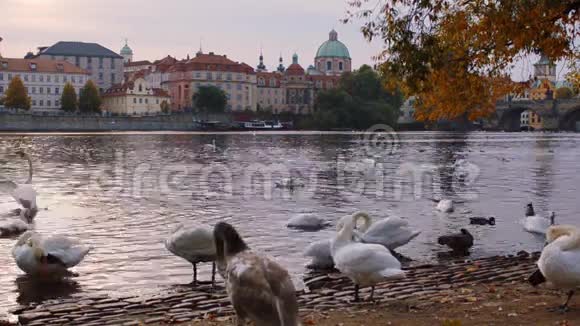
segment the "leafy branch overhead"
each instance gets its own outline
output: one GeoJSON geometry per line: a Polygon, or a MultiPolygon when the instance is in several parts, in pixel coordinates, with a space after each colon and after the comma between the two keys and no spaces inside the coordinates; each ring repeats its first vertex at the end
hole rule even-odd
{"type": "Polygon", "coordinates": [[[385,49],[377,58],[382,61],[380,69],[384,76],[388,87],[402,89],[406,95],[416,95],[418,100],[417,117],[421,120],[453,119],[463,117],[473,120],[490,115],[495,111],[495,101],[510,92],[513,86],[509,77],[510,70],[517,59],[525,55],[541,53],[554,60],[565,59],[575,64],[580,58],[580,48],[577,44],[580,25],[580,0],[510,0],[502,1],[464,0],[460,1],[444,0],[354,0],[349,2],[349,9],[345,22],[355,19],[362,20],[362,32],[368,40],[380,38],[385,42],[385,49]]]}

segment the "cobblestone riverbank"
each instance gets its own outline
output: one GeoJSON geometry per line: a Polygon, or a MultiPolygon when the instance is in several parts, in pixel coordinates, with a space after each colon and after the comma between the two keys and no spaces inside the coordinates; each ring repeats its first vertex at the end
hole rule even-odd
{"type": "MultiPolygon", "coordinates": [[[[123,298],[99,297],[82,300],[69,299],[33,304],[16,308],[12,311],[22,325],[83,325],[87,326],[106,325],[172,324],[207,319],[213,319],[234,314],[223,286],[218,284],[215,289],[208,285],[145,297],[127,297],[123,298]]],[[[422,265],[408,268],[406,279],[378,284],[375,291],[375,299],[384,302],[408,299],[426,300],[445,295],[445,291],[468,285],[490,283],[498,284],[512,282],[524,282],[527,276],[534,271],[538,253],[530,254],[522,252],[515,256],[498,256],[475,260],[466,260],[452,261],[438,265],[422,265]]],[[[307,275],[304,280],[307,288],[298,292],[302,312],[315,311],[323,311],[351,305],[353,287],[351,282],[337,273],[307,275]]],[[[364,296],[369,294],[370,289],[364,289],[360,292],[364,296]]]]}

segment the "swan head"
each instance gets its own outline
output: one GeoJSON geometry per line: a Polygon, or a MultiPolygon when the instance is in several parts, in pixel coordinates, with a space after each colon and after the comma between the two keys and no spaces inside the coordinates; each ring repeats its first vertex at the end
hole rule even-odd
{"type": "Polygon", "coordinates": [[[45,262],[46,258],[46,255],[43,249],[39,246],[38,241],[34,236],[32,236],[26,241],[26,245],[30,247],[36,260],[40,262],[45,262]]]}
{"type": "Polygon", "coordinates": [[[555,225],[555,213],[553,210],[550,214],[549,219],[550,217],[550,223],[551,225],[555,225]]]}
{"type": "Polygon", "coordinates": [[[356,212],[352,217],[352,219],[354,223],[354,227],[356,227],[359,220],[363,220],[363,226],[359,229],[363,232],[364,232],[369,229],[372,224],[372,220],[368,213],[364,212],[356,212]]]}
{"type": "Polygon", "coordinates": [[[574,226],[568,225],[555,225],[550,227],[549,227],[546,233],[546,241],[548,244],[553,242],[559,238],[565,236],[570,236],[578,233],[578,228],[574,226]]]}
{"type": "Polygon", "coordinates": [[[15,152],[17,156],[18,155],[20,158],[24,159],[26,157],[26,153],[22,150],[19,150],[15,152]]]}
{"type": "Polygon", "coordinates": [[[21,219],[25,222],[29,224],[33,222],[33,220],[36,215],[37,211],[37,209],[31,208],[24,208],[19,210],[19,215],[21,219]]]}
{"type": "Polygon", "coordinates": [[[248,247],[244,241],[235,228],[231,225],[225,222],[220,222],[215,225],[213,233],[217,252],[217,256],[222,258],[226,256],[232,256],[237,254],[248,249],[248,247]]]}

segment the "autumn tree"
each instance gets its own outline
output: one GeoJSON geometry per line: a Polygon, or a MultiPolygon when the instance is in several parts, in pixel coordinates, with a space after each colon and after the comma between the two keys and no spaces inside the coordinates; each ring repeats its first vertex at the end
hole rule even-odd
{"type": "Polygon", "coordinates": [[[160,108],[163,113],[170,113],[171,109],[169,103],[165,100],[163,100],[160,105],[160,108]]]}
{"type": "Polygon", "coordinates": [[[69,83],[68,83],[64,86],[60,101],[61,103],[61,109],[66,112],[73,112],[77,110],[78,106],[77,95],[73,86],[69,83]]]}
{"type": "Polygon", "coordinates": [[[29,110],[31,106],[31,100],[23,83],[19,76],[14,76],[10,83],[3,99],[3,103],[5,107],[10,108],[29,110]]]}
{"type": "Polygon", "coordinates": [[[495,110],[496,101],[511,91],[514,86],[509,77],[510,70],[518,59],[530,54],[544,54],[553,60],[569,58],[572,63],[580,59],[579,48],[574,43],[579,16],[580,0],[546,0],[464,1],[446,0],[351,0],[346,20],[362,19],[362,33],[369,40],[380,38],[385,42],[385,50],[377,56],[382,62],[380,69],[387,78],[386,85],[391,88],[401,88],[407,96],[414,94],[417,98],[416,117],[421,120],[431,120],[463,118],[473,120],[491,115],[495,110]]]}
{"type": "Polygon", "coordinates": [[[195,107],[199,110],[205,112],[210,112],[217,113],[224,112],[227,104],[227,96],[225,92],[221,89],[217,87],[213,86],[200,86],[197,91],[193,96],[193,102],[195,107]]]}
{"type": "Polygon", "coordinates": [[[80,93],[79,102],[79,107],[81,112],[88,113],[97,113],[102,111],[100,109],[102,101],[100,97],[99,92],[97,88],[91,80],[89,80],[82,89],[80,93]]]}
{"type": "Polygon", "coordinates": [[[570,88],[566,87],[561,87],[557,89],[555,93],[555,98],[560,99],[569,99],[573,97],[574,95],[573,91],[570,88]]]}

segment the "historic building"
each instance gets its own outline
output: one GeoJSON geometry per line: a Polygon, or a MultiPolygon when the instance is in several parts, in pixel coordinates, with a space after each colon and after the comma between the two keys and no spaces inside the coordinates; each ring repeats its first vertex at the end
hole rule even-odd
{"type": "Polygon", "coordinates": [[[0,57],[0,96],[4,95],[11,81],[15,76],[19,76],[23,82],[31,99],[31,109],[37,111],[50,111],[60,109],[60,101],[63,89],[67,83],[71,83],[78,95],[81,89],[90,77],[88,72],[68,62],[60,60],[30,59],[4,58],[0,57]]]}
{"type": "Polygon", "coordinates": [[[225,55],[219,55],[212,52],[206,54],[199,51],[194,58],[177,62],[168,69],[169,76],[168,80],[162,83],[163,87],[168,90],[172,100],[172,108],[175,110],[181,110],[187,108],[192,108],[192,97],[200,86],[214,86],[223,90],[228,98],[227,109],[231,111],[238,111],[249,110],[256,111],[257,105],[256,73],[252,67],[244,63],[235,62],[231,60],[225,55]]]}
{"type": "Polygon", "coordinates": [[[63,42],[61,41],[49,47],[40,47],[39,52],[35,55],[27,55],[28,58],[34,58],[52,60],[63,60],[89,72],[91,81],[92,80],[102,93],[113,85],[123,81],[123,69],[124,58],[118,54],[96,43],[72,42],[63,42]]]}
{"type": "Polygon", "coordinates": [[[138,77],[134,80],[110,87],[103,95],[102,111],[107,112],[125,115],[136,115],[153,114],[161,112],[164,106],[170,107],[170,97],[167,92],[161,89],[151,87],[143,77],[138,77]]]}
{"type": "Polygon", "coordinates": [[[329,39],[320,46],[315,57],[315,66],[317,70],[327,75],[341,76],[343,72],[347,72],[352,70],[352,61],[347,47],[343,43],[338,40],[338,33],[333,29],[329,34],[329,39]]]}
{"type": "Polygon", "coordinates": [[[125,40],[125,45],[121,48],[120,53],[120,54],[123,58],[124,64],[129,63],[133,61],[133,53],[132,49],[128,46],[128,40],[125,40]]]}

